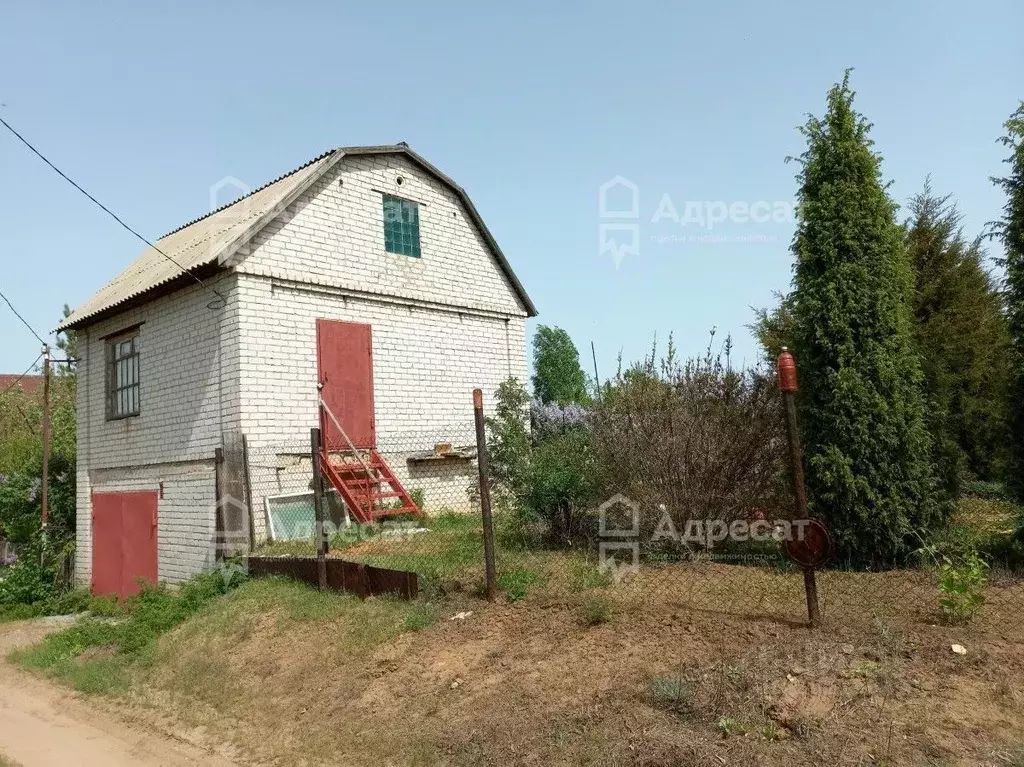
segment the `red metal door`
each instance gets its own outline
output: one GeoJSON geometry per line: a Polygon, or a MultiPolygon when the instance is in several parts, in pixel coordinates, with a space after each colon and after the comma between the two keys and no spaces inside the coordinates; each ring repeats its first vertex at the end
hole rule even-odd
{"type": "Polygon", "coordinates": [[[92,496],[93,509],[92,548],[92,592],[96,595],[126,597],[139,593],[139,579],[155,583],[158,576],[157,522],[158,494],[154,492],[94,492],[92,496]]]}
{"type": "Polygon", "coordinates": [[[122,570],[121,547],[121,499],[118,493],[92,493],[92,575],[91,590],[94,595],[101,596],[120,595],[122,570]]]}
{"type": "MultiPolygon", "coordinates": [[[[317,319],[318,371],[322,397],[357,449],[376,447],[375,436],[372,360],[372,330],[370,325],[317,319]]],[[[330,419],[321,425],[327,446],[347,449],[344,439],[330,419]]]]}
{"type": "Polygon", "coordinates": [[[125,597],[136,594],[140,589],[140,580],[156,584],[158,576],[157,519],[158,507],[158,494],[153,492],[120,493],[122,500],[121,534],[122,556],[121,585],[120,596],[125,597]]]}

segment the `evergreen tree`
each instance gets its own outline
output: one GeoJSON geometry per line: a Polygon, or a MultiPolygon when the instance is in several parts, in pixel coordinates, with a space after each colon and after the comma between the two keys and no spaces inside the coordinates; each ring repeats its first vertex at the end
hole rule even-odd
{"type": "Polygon", "coordinates": [[[792,348],[794,344],[793,339],[794,326],[793,296],[776,291],[773,296],[780,302],[775,308],[770,310],[766,308],[754,309],[755,321],[748,327],[760,345],[762,353],[769,367],[774,368],[783,347],[792,348]]]}
{"type": "Polygon", "coordinates": [[[912,199],[906,229],[906,241],[915,280],[913,307],[917,343],[922,363],[927,418],[940,483],[951,496],[959,495],[961,478],[966,471],[990,479],[995,472],[1004,440],[1008,376],[1009,337],[998,288],[984,268],[984,256],[978,241],[968,242],[963,236],[960,214],[948,197],[936,197],[927,181],[924,190],[912,199]]]}
{"type": "Polygon", "coordinates": [[[578,403],[582,404],[589,401],[586,388],[586,377],[580,365],[578,352],[567,332],[559,327],[538,326],[533,342],[534,366],[535,370],[532,380],[534,394],[543,404],[556,403],[561,404],[578,403]]]}
{"type": "Polygon", "coordinates": [[[830,524],[841,556],[852,563],[881,565],[898,562],[910,552],[916,534],[941,525],[948,510],[937,491],[931,461],[931,442],[925,425],[921,367],[915,348],[911,309],[913,279],[894,205],[881,179],[881,158],[873,152],[868,121],[854,110],[848,71],[842,83],[830,89],[824,118],[810,117],[802,130],[808,145],[800,160],[797,228],[792,248],[796,260],[794,280],[794,342],[801,375],[800,412],[806,460],[806,474],[812,513],[830,524]]]}
{"type": "Polygon", "coordinates": [[[1004,124],[1006,135],[1000,140],[1010,151],[1010,156],[1005,160],[1010,166],[1010,175],[992,179],[1007,195],[1003,218],[996,223],[992,234],[1000,239],[1005,249],[1006,286],[1005,298],[1013,351],[1011,359],[1013,374],[1010,418],[1009,459],[1007,470],[1007,482],[1017,498],[1024,500],[1024,101],[1004,124]]]}

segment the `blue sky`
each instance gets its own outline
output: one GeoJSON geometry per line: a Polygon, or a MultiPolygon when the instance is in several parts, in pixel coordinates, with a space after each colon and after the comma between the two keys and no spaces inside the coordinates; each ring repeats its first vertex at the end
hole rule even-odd
{"type": "MultiPolygon", "coordinates": [[[[153,239],[210,209],[210,187],[227,175],[257,186],[333,146],[406,141],[467,189],[540,310],[538,321],[567,328],[589,368],[590,340],[596,343],[602,377],[612,373],[619,349],[628,361],[648,352],[653,335],[673,333],[683,353],[699,352],[711,327],[735,336],[736,356],[753,362],[758,352],[747,330],[752,306],[765,306],[790,280],[792,220],[728,220],[703,227],[688,203],[786,204],[794,199],[796,167],[783,161],[803,149],[796,127],[808,112],[821,113],[827,88],[851,66],[860,109],[870,118],[895,200],[903,204],[931,173],[934,190],[956,195],[971,235],[1000,214],[1003,198],[987,178],[1002,171],[1001,125],[1024,94],[1024,49],[1018,44],[1024,8],[1017,0],[972,2],[755,3],[560,3],[526,1],[500,7],[478,2],[172,3],[8,3],[0,32],[0,113],[69,174],[142,233],[153,239]],[[600,217],[597,190],[616,175],[632,181],[639,191],[638,218],[600,217]],[[625,254],[620,264],[599,248],[600,223],[637,224],[638,254],[625,254]],[[684,226],[663,215],[652,221],[667,195],[684,226]]],[[[64,303],[80,303],[134,257],[142,245],[0,130],[0,287],[37,329],[52,329],[64,303]]],[[[21,372],[38,354],[38,342],[0,304],[0,372],[21,372]]]]}

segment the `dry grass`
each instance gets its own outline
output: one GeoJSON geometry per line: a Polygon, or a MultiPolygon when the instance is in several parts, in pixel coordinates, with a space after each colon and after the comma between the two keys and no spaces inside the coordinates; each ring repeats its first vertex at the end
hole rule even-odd
{"type": "Polygon", "coordinates": [[[674,765],[679,764],[1011,764],[1024,740],[1024,700],[1014,681],[1024,672],[1024,648],[982,629],[969,632],[885,617],[831,624],[813,633],[795,621],[696,610],[677,600],[632,600],[633,587],[580,590],[555,600],[541,590],[520,601],[492,605],[464,596],[433,602],[361,601],[280,581],[250,582],[162,639],[150,665],[137,676],[130,698],[150,712],[170,712],[187,726],[229,741],[255,763],[518,764],[674,765]],[[968,646],[966,658],[949,651],[953,642],[968,646]]]}
{"type": "Polygon", "coordinates": [[[21,767],[20,763],[18,763],[7,757],[4,754],[0,753],[0,767],[21,767]]]}

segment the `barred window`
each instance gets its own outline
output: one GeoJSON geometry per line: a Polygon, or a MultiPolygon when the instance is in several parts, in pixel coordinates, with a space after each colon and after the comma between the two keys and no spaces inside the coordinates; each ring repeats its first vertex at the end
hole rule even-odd
{"type": "Polygon", "coordinates": [[[418,258],[421,257],[419,225],[418,204],[411,201],[389,195],[383,195],[383,207],[385,246],[387,252],[399,254],[418,258]]]}
{"type": "Polygon", "coordinates": [[[107,420],[136,416],[140,414],[140,376],[138,334],[138,330],[109,340],[107,344],[107,420]]]}

